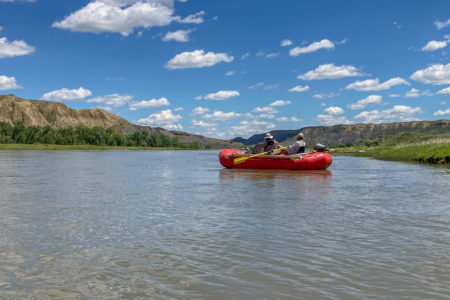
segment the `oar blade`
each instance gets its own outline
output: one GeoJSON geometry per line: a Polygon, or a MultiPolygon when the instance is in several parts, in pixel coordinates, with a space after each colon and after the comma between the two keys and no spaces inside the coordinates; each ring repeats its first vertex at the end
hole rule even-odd
{"type": "Polygon", "coordinates": [[[235,165],[241,163],[242,163],[249,159],[251,157],[246,156],[248,157],[243,156],[245,157],[239,157],[235,159],[234,158],[234,163],[235,165]]]}

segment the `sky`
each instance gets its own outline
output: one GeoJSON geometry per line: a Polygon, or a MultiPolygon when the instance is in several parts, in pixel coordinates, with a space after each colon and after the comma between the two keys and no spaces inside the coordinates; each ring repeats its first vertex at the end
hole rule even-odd
{"type": "Polygon", "coordinates": [[[276,130],[342,124],[399,122],[404,121],[450,119],[450,1],[373,1],[369,0],[325,1],[213,0],[209,1],[191,0],[0,0],[0,94],[15,94],[21,98],[62,102],[74,109],[102,108],[136,124],[190,132],[217,138],[249,137],[253,134],[276,130]]]}

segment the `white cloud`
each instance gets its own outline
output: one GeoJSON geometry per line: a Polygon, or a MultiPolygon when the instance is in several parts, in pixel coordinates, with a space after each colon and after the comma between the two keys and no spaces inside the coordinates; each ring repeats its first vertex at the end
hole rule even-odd
{"type": "Polygon", "coordinates": [[[272,115],[278,113],[278,110],[276,109],[272,106],[267,106],[263,107],[256,107],[256,108],[252,110],[252,112],[259,113],[269,114],[272,115]]]}
{"type": "Polygon", "coordinates": [[[435,93],[438,94],[450,94],[450,87],[448,87],[443,89],[442,89],[435,93]]]}
{"type": "Polygon", "coordinates": [[[198,96],[194,99],[199,100],[203,99],[206,100],[226,100],[235,97],[239,96],[241,94],[237,91],[229,90],[222,90],[215,93],[210,93],[204,96],[198,96]]]}
{"type": "Polygon", "coordinates": [[[279,52],[275,53],[266,53],[262,51],[258,51],[256,54],[256,56],[260,57],[271,58],[275,58],[275,57],[279,56],[279,52]]]}
{"type": "Polygon", "coordinates": [[[196,13],[188,16],[182,19],[179,17],[174,17],[174,20],[180,23],[188,23],[199,24],[204,22],[203,16],[205,13],[206,12],[202,10],[202,11],[196,13]]]}
{"type": "Polygon", "coordinates": [[[182,107],[178,107],[173,110],[175,111],[182,111],[185,109],[182,107]]]}
{"type": "Polygon", "coordinates": [[[112,94],[108,95],[97,97],[90,99],[89,99],[85,102],[92,103],[99,103],[104,105],[107,107],[119,107],[124,105],[130,102],[133,98],[133,96],[127,95],[112,94]]]}
{"type": "Polygon", "coordinates": [[[225,74],[225,76],[230,76],[234,75],[235,71],[227,71],[225,74]]]}
{"type": "Polygon", "coordinates": [[[450,84],[450,63],[445,65],[439,64],[432,65],[425,69],[419,70],[413,73],[410,77],[412,79],[423,83],[437,85],[450,84]]]}
{"type": "Polygon", "coordinates": [[[432,96],[432,92],[431,94],[428,90],[422,92],[419,90],[415,88],[410,89],[405,95],[408,98],[410,98],[424,96],[432,96]]]}
{"type": "Polygon", "coordinates": [[[253,85],[249,86],[249,88],[250,90],[260,87],[264,86],[264,83],[262,82],[258,82],[260,83],[257,83],[253,85]]]}
{"type": "Polygon", "coordinates": [[[0,0],[0,2],[12,2],[10,3],[15,2],[25,2],[29,3],[36,2],[36,0],[0,0]]]}
{"type": "Polygon", "coordinates": [[[241,59],[244,60],[250,56],[250,53],[248,52],[244,54],[241,56],[241,59]]]}
{"type": "Polygon", "coordinates": [[[445,110],[439,110],[437,111],[432,115],[437,116],[450,115],[450,108],[445,110]]]}
{"type": "Polygon", "coordinates": [[[382,83],[380,83],[378,78],[374,79],[370,79],[362,81],[357,81],[348,85],[346,88],[347,90],[352,89],[359,91],[378,91],[390,89],[392,86],[404,84],[409,86],[409,82],[404,79],[399,77],[395,77],[395,78],[390,79],[382,83]]]}
{"type": "Polygon", "coordinates": [[[318,122],[322,125],[329,126],[340,124],[351,124],[354,123],[348,120],[343,116],[338,116],[327,114],[318,114],[316,118],[318,122]]]}
{"type": "Polygon", "coordinates": [[[84,87],[79,87],[81,88],[70,90],[66,88],[64,88],[46,93],[40,98],[43,100],[81,100],[92,95],[91,91],[83,88],[84,87]]]}
{"type": "Polygon", "coordinates": [[[397,105],[393,107],[393,108],[381,111],[376,110],[370,111],[364,111],[360,113],[353,118],[360,120],[364,123],[383,123],[388,122],[409,121],[418,120],[418,118],[414,115],[422,113],[422,109],[419,107],[414,108],[409,106],[401,105],[397,105]]]}
{"type": "Polygon", "coordinates": [[[306,47],[298,47],[292,48],[289,52],[291,56],[297,56],[301,54],[309,53],[317,51],[321,49],[332,49],[335,47],[334,43],[328,40],[328,39],[324,39],[318,42],[315,42],[311,44],[306,47]]]}
{"type": "Polygon", "coordinates": [[[400,94],[389,94],[388,96],[392,98],[397,98],[401,96],[400,94]]]}
{"type": "Polygon", "coordinates": [[[1,27],[0,25],[0,31],[4,30],[3,29],[2,25],[1,27]]]}
{"type": "Polygon", "coordinates": [[[422,51],[434,51],[443,48],[447,46],[447,42],[445,41],[439,41],[431,40],[433,41],[429,41],[422,49],[422,51]]]}
{"type": "Polygon", "coordinates": [[[240,114],[239,113],[231,112],[226,113],[221,111],[214,111],[213,113],[209,114],[205,114],[203,117],[206,119],[219,122],[226,121],[239,117],[240,117],[240,114]]]}
{"type": "Polygon", "coordinates": [[[309,90],[309,86],[308,85],[304,86],[299,85],[292,88],[288,90],[291,92],[304,92],[309,90]]]}
{"type": "Polygon", "coordinates": [[[244,120],[240,122],[240,125],[232,126],[231,129],[230,136],[250,136],[254,134],[263,132],[267,132],[277,127],[274,123],[270,122],[254,120],[249,121],[245,120],[244,120]]]}
{"type": "Polygon", "coordinates": [[[292,41],[288,39],[285,39],[281,41],[280,44],[281,47],[284,47],[292,45],[293,43],[292,41]]]}
{"type": "Polygon", "coordinates": [[[162,110],[161,112],[157,113],[151,114],[146,118],[139,119],[137,122],[138,124],[143,125],[157,127],[162,127],[167,129],[176,130],[181,130],[183,126],[179,124],[175,124],[183,117],[181,115],[177,115],[173,114],[171,110],[167,109],[168,110],[162,110]]]}
{"type": "Polygon", "coordinates": [[[208,67],[213,66],[221,62],[233,62],[234,57],[229,55],[225,53],[217,53],[211,52],[205,53],[204,50],[197,50],[190,52],[185,52],[178,54],[167,62],[166,68],[171,70],[175,69],[196,68],[208,67]]]}
{"type": "Polygon", "coordinates": [[[311,97],[319,99],[332,98],[339,95],[340,94],[333,92],[329,92],[331,93],[323,93],[315,94],[311,97]]]}
{"type": "Polygon", "coordinates": [[[20,89],[21,87],[17,82],[15,78],[16,77],[8,77],[4,75],[0,75],[0,90],[7,90],[16,89],[20,89]]]}
{"type": "Polygon", "coordinates": [[[349,104],[348,107],[353,110],[360,109],[362,109],[369,105],[380,104],[381,104],[382,100],[382,96],[378,95],[371,95],[363,99],[359,100],[355,103],[349,104]]]}
{"type": "Polygon", "coordinates": [[[207,113],[205,112],[209,112],[209,108],[200,107],[200,106],[195,108],[191,111],[191,115],[201,115],[207,113]]]}
{"type": "Polygon", "coordinates": [[[8,42],[7,37],[2,37],[4,38],[0,38],[0,59],[2,58],[6,58],[10,57],[27,55],[35,51],[35,48],[29,45],[25,42],[20,40],[20,41],[16,40],[11,42],[8,42]]]}
{"type": "Polygon", "coordinates": [[[169,24],[177,18],[172,16],[173,12],[173,1],[141,0],[143,1],[133,0],[96,0],[89,3],[84,7],[72,13],[61,21],[52,23],[52,27],[79,32],[90,32],[94,33],[113,32],[128,36],[137,27],[149,28],[157,26],[164,26],[169,24]]]}
{"type": "Polygon", "coordinates": [[[344,113],[344,110],[340,107],[334,106],[332,106],[327,108],[323,111],[326,113],[330,115],[339,115],[344,113]]]}
{"type": "Polygon", "coordinates": [[[132,102],[129,107],[129,109],[134,111],[135,110],[142,108],[151,108],[170,105],[170,104],[167,98],[163,97],[162,97],[158,99],[145,100],[137,102],[132,102]]]}
{"type": "Polygon", "coordinates": [[[436,20],[434,23],[437,29],[440,30],[450,25],[450,17],[448,20],[443,22],[436,20]]]}
{"type": "Polygon", "coordinates": [[[281,122],[298,122],[302,121],[302,120],[296,117],[280,117],[275,119],[278,121],[281,122]]]}
{"type": "Polygon", "coordinates": [[[273,102],[268,105],[272,107],[283,106],[291,104],[291,101],[287,100],[277,100],[273,102]]]}
{"type": "Polygon", "coordinates": [[[336,66],[333,64],[324,64],[319,66],[314,70],[309,71],[302,75],[297,75],[297,79],[310,80],[335,79],[347,77],[363,76],[364,74],[359,71],[356,67],[349,65],[336,66]]]}
{"type": "Polygon", "coordinates": [[[209,123],[202,120],[192,120],[191,124],[196,127],[202,127],[204,128],[213,127],[217,125],[216,123],[209,123]]]}
{"type": "Polygon", "coordinates": [[[179,31],[171,32],[167,32],[165,36],[161,39],[164,41],[170,41],[187,42],[189,41],[189,34],[194,30],[177,30],[179,31]]]}

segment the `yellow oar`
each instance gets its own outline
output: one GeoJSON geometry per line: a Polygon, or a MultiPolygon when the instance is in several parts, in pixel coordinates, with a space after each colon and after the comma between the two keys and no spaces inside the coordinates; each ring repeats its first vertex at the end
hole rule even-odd
{"type": "Polygon", "coordinates": [[[247,160],[251,158],[257,157],[258,156],[267,154],[271,152],[280,150],[288,148],[288,146],[284,146],[286,147],[277,148],[279,149],[274,149],[273,151],[265,152],[257,154],[250,156],[239,157],[233,160],[235,165],[246,161],[247,160]]]}

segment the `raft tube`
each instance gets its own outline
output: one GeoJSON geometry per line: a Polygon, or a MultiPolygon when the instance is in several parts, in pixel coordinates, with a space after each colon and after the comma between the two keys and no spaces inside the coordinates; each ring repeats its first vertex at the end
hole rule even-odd
{"type": "Polygon", "coordinates": [[[319,170],[328,168],[332,162],[332,157],[329,153],[321,152],[315,152],[298,155],[262,155],[252,158],[250,158],[243,162],[238,164],[234,164],[234,160],[239,157],[250,156],[253,154],[245,154],[239,151],[232,149],[223,149],[219,154],[219,160],[222,166],[229,168],[260,169],[277,169],[300,170],[319,170]]]}

